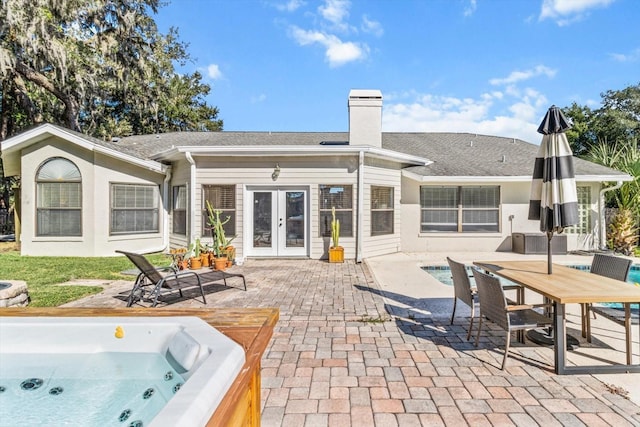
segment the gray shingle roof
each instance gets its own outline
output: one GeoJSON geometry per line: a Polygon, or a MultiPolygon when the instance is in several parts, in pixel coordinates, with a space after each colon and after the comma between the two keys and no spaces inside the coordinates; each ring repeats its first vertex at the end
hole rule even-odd
{"type": "MultiPolygon", "coordinates": [[[[383,148],[426,157],[435,162],[428,166],[416,166],[405,169],[418,175],[429,176],[530,176],[533,171],[533,162],[540,146],[517,139],[464,133],[383,133],[383,148]]],[[[575,175],[625,175],[620,172],[579,158],[575,158],[575,175]]]]}
{"type": "MultiPolygon", "coordinates": [[[[418,133],[382,132],[382,148],[429,159],[435,162],[428,166],[414,166],[406,169],[411,172],[423,176],[529,176],[532,172],[534,159],[539,147],[518,139],[463,133],[418,133]]],[[[348,141],[350,135],[346,132],[179,132],[125,137],[117,142],[103,143],[111,148],[146,159],[175,147],[248,146],[317,146],[321,150],[321,142],[326,141],[337,142],[348,141]]],[[[625,175],[618,171],[576,158],[575,165],[577,175],[625,175]]]]}

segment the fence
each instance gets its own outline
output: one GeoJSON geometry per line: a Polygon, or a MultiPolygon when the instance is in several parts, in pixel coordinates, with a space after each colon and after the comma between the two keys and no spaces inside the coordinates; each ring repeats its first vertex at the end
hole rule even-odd
{"type": "Polygon", "coordinates": [[[13,234],[15,231],[14,214],[6,209],[2,209],[0,212],[0,234],[13,234]]]}

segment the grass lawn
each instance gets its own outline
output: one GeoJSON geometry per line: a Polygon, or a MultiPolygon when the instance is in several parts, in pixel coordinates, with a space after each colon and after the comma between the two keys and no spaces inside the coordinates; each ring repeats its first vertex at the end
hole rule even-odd
{"type": "MultiPolygon", "coordinates": [[[[0,280],[21,280],[26,281],[31,301],[29,306],[40,307],[54,307],[101,291],[102,287],[90,286],[60,286],[59,284],[75,279],[136,280],[134,276],[121,274],[120,272],[134,268],[133,264],[124,256],[110,257],[59,257],[21,256],[16,243],[0,243],[0,280]]],[[[171,262],[166,255],[160,254],[147,256],[154,265],[167,265],[171,262]]]]}

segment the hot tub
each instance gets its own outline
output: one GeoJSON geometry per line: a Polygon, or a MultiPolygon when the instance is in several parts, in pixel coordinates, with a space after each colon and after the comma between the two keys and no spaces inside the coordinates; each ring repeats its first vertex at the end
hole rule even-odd
{"type": "Polygon", "coordinates": [[[138,426],[201,426],[206,424],[240,371],[245,361],[245,354],[242,347],[199,318],[184,317],[0,317],[0,425],[60,425],[71,420],[77,425],[86,425],[98,414],[104,418],[92,422],[96,425],[138,426]],[[35,409],[42,409],[43,413],[37,414],[35,409]]]}

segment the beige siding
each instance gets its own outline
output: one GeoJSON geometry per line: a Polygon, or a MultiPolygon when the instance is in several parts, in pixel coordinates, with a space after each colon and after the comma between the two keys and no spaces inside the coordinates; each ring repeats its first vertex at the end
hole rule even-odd
{"type": "Polygon", "coordinates": [[[402,249],[401,240],[402,219],[400,202],[401,200],[401,171],[395,165],[379,161],[373,162],[367,161],[364,172],[363,217],[363,258],[398,252],[402,249]],[[389,235],[371,236],[371,186],[393,187],[394,191],[394,233],[389,235]]]}
{"type": "Polygon", "coordinates": [[[173,234],[173,219],[172,215],[173,191],[173,186],[186,186],[188,192],[189,191],[190,183],[190,165],[186,159],[173,162],[172,167],[172,174],[170,182],[169,199],[169,213],[168,226],[170,235],[169,244],[170,248],[183,248],[189,245],[189,216],[187,213],[187,234],[173,234]]]}
{"type": "MultiPolygon", "coordinates": [[[[340,158],[318,157],[298,157],[247,159],[240,157],[195,158],[197,166],[196,206],[202,206],[202,185],[236,185],[236,200],[238,236],[234,241],[239,257],[244,256],[243,251],[244,242],[242,237],[245,233],[244,226],[244,216],[247,212],[244,206],[244,192],[247,186],[284,187],[303,187],[308,189],[309,241],[309,257],[316,259],[328,257],[329,238],[320,237],[318,221],[319,215],[318,184],[339,184],[352,185],[354,190],[354,223],[355,225],[357,178],[357,157],[340,158]],[[280,174],[275,182],[272,178],[272,174],[277,163],[280,168],[280,174]]],[[[341,245],[345,247],[345,257],[355,258],[355,236],[341,238],[341,245]]],[[[197,224],[196,233],[201,233],[200,225],[197,224]]]]}

